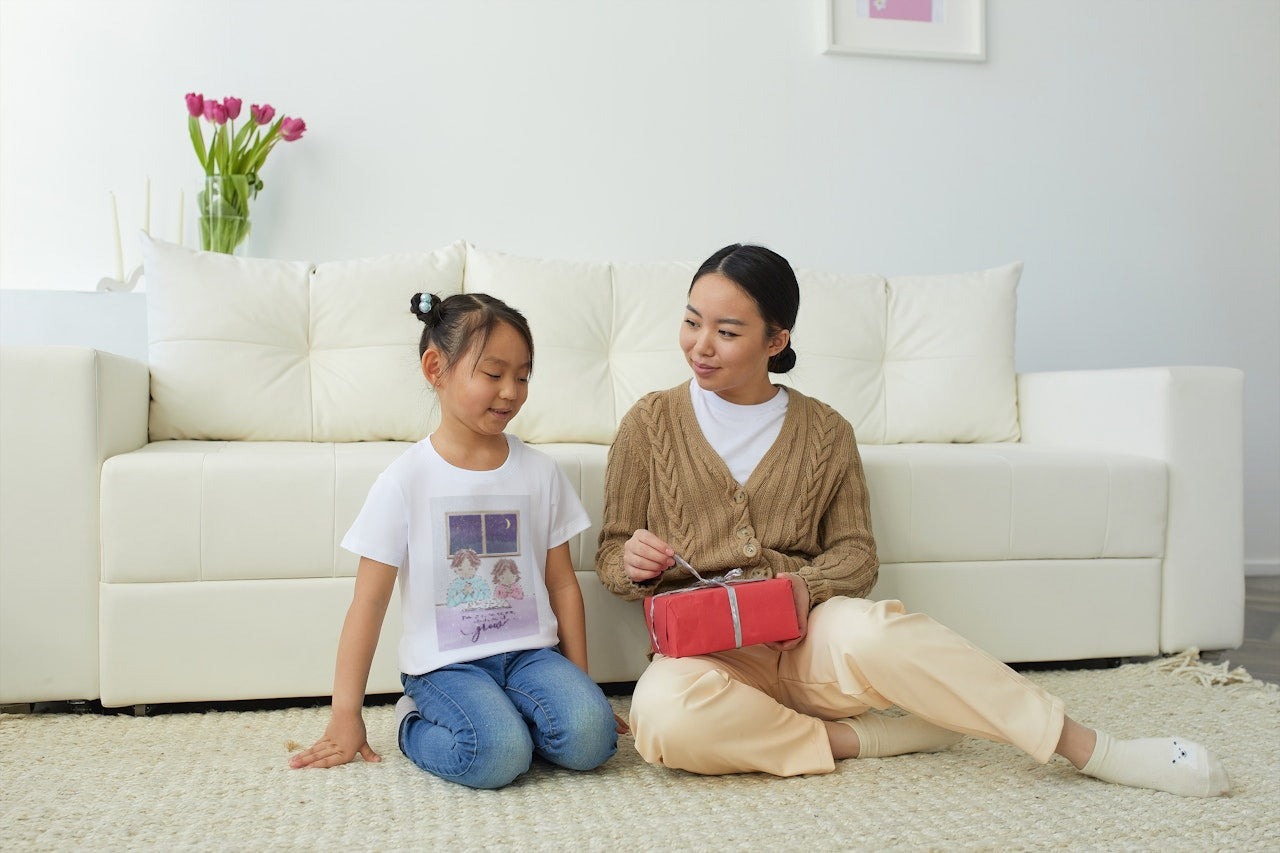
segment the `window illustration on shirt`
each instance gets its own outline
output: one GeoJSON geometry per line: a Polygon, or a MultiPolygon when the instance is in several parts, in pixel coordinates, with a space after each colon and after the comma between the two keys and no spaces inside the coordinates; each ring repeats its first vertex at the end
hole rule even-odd
{"type": "Polygon", "coordinates": [[[506,502],[524,505],[500,509],[446,509],[436,521],[443,526],[442,535],[435,538],[444,551],[435,560],[435,601],[437,637],[440,651],[512,640],[539,634],[536,592],[540,585],[534,581],[539,569],[525,547],[520,524],[529,517],[526,497],[510,496],[506,502]]]}

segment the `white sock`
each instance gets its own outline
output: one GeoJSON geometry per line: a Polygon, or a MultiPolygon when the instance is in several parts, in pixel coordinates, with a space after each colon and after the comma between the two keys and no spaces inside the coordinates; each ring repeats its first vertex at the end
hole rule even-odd
{"type": "Polygon", "coordinates": [[[1154,789],[1184,796],[1212,797],[1227,793],[1231,783],[1222,762],[1200,744],[1181,738],[1116,739],[1102,731],[1096,731],[1097,743],[1093,754],[1080,772],[1106,781],[1124,785],[1154,789]]]}
{"type": "Polygon", "coordinates": [[[416,712],[417,708],[413,700],[406,694],[397,701],[395,708],[396,731],[399,731],[406,716],[411,712],[416,712]]]}
{"type": "Polygon", "coordinates": [[[857,735],[860,743],[859,758],[878,758],[918,752],[931,752],[947,748],[963,738],[962,734],[945,729],[912,715],[900,716],[890,716],[869,712],[859,716],[835,721],[851,727],[857,735]]]}

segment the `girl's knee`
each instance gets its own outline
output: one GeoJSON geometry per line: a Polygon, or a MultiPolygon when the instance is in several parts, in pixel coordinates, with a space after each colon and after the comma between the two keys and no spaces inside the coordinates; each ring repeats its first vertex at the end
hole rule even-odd
{"type": "Polygon", "coordinates": [[[567,739],[562,750],[554,760],[560,767],[567,767],[571,770],[594,770],[618,752],[618,724],[614,724],[612,707],[606,701],[603,707],[576,717],[572,722],[572,730],[567,732],[567,739]]]}
{"type": "Polygon", "coordinates": [[[401,733],[401,750],[418,767],[443,779],[474,788],[492,789],[504,787],[530,769],[533,756],[533,743],[527,728],[523,724],[464,729],[453,731],[419,718],[406,718],[401,733]]]}
{"type": "Polygon", "coordinates": [[[494,789],[506,786],[530,769],[533,757],[533,744],[527,730],[523,727],[489,735],[477,744],[477,749],[466,771],[453,780],[472,788],[494,789]]]}
{"type": "Polygon", "coordinates": [[[616,753],[617,745],[617,733],[612,708],[601,696],[602,701],[578,708],[574,713],[567,715],[556,743],[545,750],[547,758],[557,764],[572,770],[587,771],[600,766],[616,753]]]}
{"type": "Polygon", "coordinates": [[[469,787],[481,789],[498,789],[509,785],[530,769],[532,762],[532,750],[526,754],[511,754],[504,759],[498,756],[490,757],[474,769],[475,771],[455,780],[469,787]]]}

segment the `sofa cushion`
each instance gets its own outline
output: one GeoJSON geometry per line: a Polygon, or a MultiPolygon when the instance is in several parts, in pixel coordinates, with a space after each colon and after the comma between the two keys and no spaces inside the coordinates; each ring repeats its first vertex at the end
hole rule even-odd
{"type": "Polygon", "coordinates": [[[510,426],[512,432],[527,442],[610,442],[615,425],[609,357],[613,322],[612,276],[609,264],[521,258],[468,245],[464,281],[465,292],[482,292],[497,297],[524,314],[530,325],[534,341],[534,368],[531,374],[528,400],[510,426]]]}
{"type": "Polygon", "coordinates": [[[1167,509],[1168,473],[1163,460],[1119,453],[1054,449],[1011,443],[976,445],[923,444],[861,447],[861,451],[871,502],[873,530],[881,563],[1039,559],[1156,558],[1163,556],[1167,509]]]}
{"type": "MultiPolygon", "coordinates": [[[[321,264],[242,258],[190,250],[143,236],[152,377],[151,438],[164,439],[327,441],[416,440],[431,430],[438,413],[419,373],[416,344],[421,329],[406,307],[409,296],[424,289],[443,296],[462,291],[492,293],[526,314],[535,338],[535,365],[528,402],[510,429],[531,443],[579,442],[609,444],[622,415],[644,394],[689,379],[676,339],[694,263],[625,264],[524,258],[459,243],[441,250],[321,264]]],[[[1021,264],[965,274],[893,277],[800,270],[801,304],[794,335],[798,366],[778,379],[828,402],[852,422],[862,443],[1013,441],[1019,437],[1013,355],[1015,299],[1021,264]]]]}
{"type": "Polygon", "coordinates": [[[698,265],[688,262],[616,264],[612,265],[614,288],[614,326],[610,357],[610,369],[613,382],[613,422],[618,423],[636,401],[651,391],[664,389],[689,380],[691,373],[679,345],[679,333],[687,302],[687,294],[698,265]]]}
{"type": "MultiPolygon", "coordinates": [[[[797,270],[802,298],[793,337],[798,357],[794,371],[774,378],[829,403],[849,419],[862,443],[1012,441],[1018,436],[1013,334],[1020,263],[999,268],[955,275],[881,277],[877,275],[797,270]]],[[[520,309],[530,321],[536,349],[529,401],[510,429],[529,442],[583,441],[609,443],[621,417],[643,394],[690,379],[676,339],[695,263],[616,264],[526,258],[468,245],[464,290],[490,292],[520,309]]]]}
{"type": "Polygon", "coordinates": [[[794,387],[831,405],[853,424],[859,443],[885,444],[887,434],[884,367],[888,292],[885,279],[878,275],[833,273],[802,269],[796,271],[801,294],[800,307],[792,338],[797,357],[794,369],[774,380],[794,387]]]}
{"type": "MultiPolygon", "coordinates": [[[[109,583],[338,577],[355,575],[357,560],[337,544],[359,511],[375,478],[409,446],[398,442],[335,443],[163,441],[108,459],[102,470],[103,579],[109,583]]],[[[1153,558],[1162,557],[1167,501],[1166,469],[1160,460],[1130,455],[1006,445],[958,446],[922,445],[864,446],[863,460],[872,501],[873,526],[882,563],[1040,559],[1153,558]]],[[[591,443],[540,445],[557,463],[586,505],[593,524],[571,541],[571,554],[579,572],[592,572],[602,508],[607,446],[591,443]]]]}
{"type": "Polygon", "coordinates": [[[1016,292],[1023,264],[1018,263],[968,274],[925,276],[895,276],[888,278],[888,310],[883,370],[884,374],[885,443],[924,442],[989,442],[1016,441],[1019,437],[1014,360],[1016,292]]]}
{"type": "Polygon", "coordinates": [[[526,441],[535,443],[586,442],[609,444],[621,418],[642,395],[690,378],[676,339],[694,266],[688,263],[614,264],[524,258],[468,245],[464,290],[468,292],[485,292],[503,299],[526,315],[535,339],[535,364],[527,403],[511,424],[511,431],[526,441]]]}
{"type": "Polygon", "coordinates": [[[421,328],[409,310],[409,298],[415,292],[430,291],[442,296],[460,291],[465,250],[461,243],[433,252],[412,253],[333,263],[288,262],[194,251],[143,236],[152,396],[150,431],[151,440],[180,439],[313,441],[416,440],[429,431],[430,398],[419,371],[416,347],[421,328]]]}
{"type": "Polygon", "coordinates": [[[312,440],[327,442],[374,441],[415,441],[425,436],[439,419],[438,407],[421,372],[417,346],[424,326],[410,310],[410,299],[415,292],[431,292],[443,298],[460,291],[465,252],[463,243],[432,252],[409,253],[315,265],[311,278],[310,349],[312,440]]]}
{"type": "MultiPolygon", "coordinates": [[[[358,558],[340,547],[340,542],[363,505],[376,477],[411,445],[403,442],[226,442],[174,440],[151,443],[138,450],[108,458],[102,469],[102,572],[106,583],[148,583],[350,577],[356,573],[358,558]]],[[[588,570],[594,557],[602,506],[606,446],[564,444],[545,447],[585,502],[594,524],[569,542],[571,555],[577,562],[585,550],[588,570]]]]}
{"type": "Polygon", "coordinates": [[[146,281],[151,398],[149,429],[151,438],[308,440],[311,436],[310,381],[305,355],[308,347],[309,263],[242,258],[216,253],[198,253],[142,235],[142,250],[146,281]]]}
{"type": "Polygon", "coordinates": [[[375,478],[410,445],[398,442],[328,443],[315,442],[161,441],[105,461],[102,473],[102,544],[103,580],[110,583],[162,582],[353,576],[357,558],[339,548],[339,540],[359,511],[375,478]]]}

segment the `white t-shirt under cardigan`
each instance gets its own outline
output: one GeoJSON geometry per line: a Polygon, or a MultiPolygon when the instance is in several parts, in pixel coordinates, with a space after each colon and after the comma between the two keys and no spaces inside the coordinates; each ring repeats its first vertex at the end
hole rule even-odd
{"type": "Polygon", "coordinates": [[[448,665],[506,652],[549,647],[558,644],[558,628],[545,585],[546,553],[589,526],[589,518],[576,493],[552,458],[507,434],[509,452],[506,461],[497,469],[482,471],[462,470],[444,461],[427,438],[416,443],[379,476],[354,523],[341,542],[343,549],[397,568],[404,632],[399,645],[399,667],[406,674],[422,674],[448,665]]]}
{"type": "Polygon", "coordinates": [[[691,380],[689,386],[694,411],[705,438],[722,459],[739,485],[745,485],[755,468],[780,435],[787,409],[788,397],[786,389],[778,386],[776,394],[767,401],[757,404],[734,404],[699,386],[696,381],[691,380]]]}

